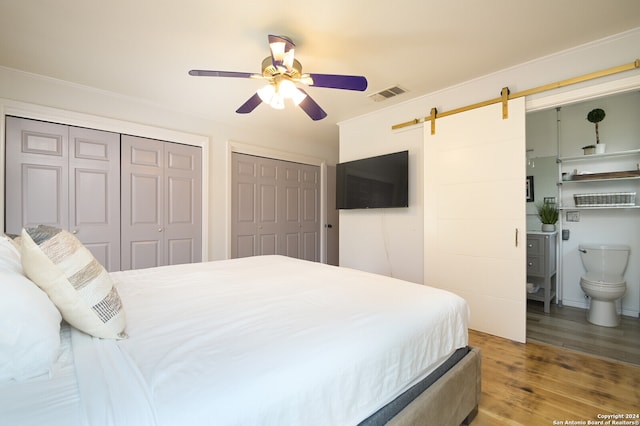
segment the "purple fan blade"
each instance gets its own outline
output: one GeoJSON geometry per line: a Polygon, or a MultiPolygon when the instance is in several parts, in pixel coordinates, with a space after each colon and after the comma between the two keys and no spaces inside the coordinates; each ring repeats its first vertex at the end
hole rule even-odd
{"type": "Polygon", "coordinates": [[[195,76],[222,77],[246,78],[250,78],[254,73],[236,72],[223,71],[207,70],[190,70],[188,75],[195,76]]]}
{"type": "Polygon", "coordinates": [[[262,103],[262,101],[256,92],[252,97],[248,99],[245,103],[236,110],[237,113],[244,114],[252,112],[254,109],[262,103]]]}
{"type": "MultiPolygon", "coordinates": [[[[270,47],[272,43],[277,43],[279,42],[284,43],[284,51],[282,52],[285,56],[291,50],[295,48],[295,44],[289,39],[283,36],[269,35],[268,38],[270,47]]],[[[284,57],[280,59],[276,59],[273,50],[271,50],[272,63],[274,67],[282,66],[286,66],[284,63],[284,57]]]]}
{"type": "Polygon", "coordinates": [[[299,105],[303,110],[312,120],[316,121],[325,118],[327,114],[306,92],[301,89],[298,89],[307,95],[303,101],[299,105]]]}
{"type": "Polygon", "coordinates": [[[341,89],[361,91],[366,90],[368,84],[366,78],[362,76],[339,75],[325,74],[310,74],[310,76],[313,80],[313,87],[319,87],[341,89]]]}

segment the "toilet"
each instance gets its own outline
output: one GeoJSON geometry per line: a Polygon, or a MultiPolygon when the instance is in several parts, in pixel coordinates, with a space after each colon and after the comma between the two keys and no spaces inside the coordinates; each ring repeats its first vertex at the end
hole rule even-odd
{"type": "Polygon", "coordinates": [[[587,317],[589,322],[600,326],[611,327],[618,326],[619,318],[616,307],[616,301],[624,296],[626,289],[626,283],[624,276],[628,261],[630,250],[630,246],[620,245],[594,244],[579,244],[579,250],[581,259],[587,273],[581,277],[580,285],[585,294],[589,296],[591,301],[587,317]]]}

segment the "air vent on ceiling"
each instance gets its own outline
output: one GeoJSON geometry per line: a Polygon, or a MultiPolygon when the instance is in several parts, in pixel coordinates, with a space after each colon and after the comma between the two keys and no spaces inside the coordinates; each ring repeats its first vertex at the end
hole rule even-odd
{"type": "Polygon", "coordinates": [[[397,85],[396,86],[390,87],[381,91],[372,94],[367,96],[376,102],[379,102],[396,96],[407,92],[407,90],[397,85]]]}

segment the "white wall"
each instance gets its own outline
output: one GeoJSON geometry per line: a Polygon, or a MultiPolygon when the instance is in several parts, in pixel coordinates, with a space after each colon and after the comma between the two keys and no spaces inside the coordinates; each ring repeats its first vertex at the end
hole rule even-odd
{"type": "Polygon", "coordinates": [[[423,239],[415,237],[423,235],[423,190],[422,179],[423,171],[422,128],[418,127],[394,134],[386,131],[386,138],[376,133],[381,130],[372,122],[365,125],[367,117],[375,121],[375,116],[364,117],[362,127],[345,126],[340,132],[341,136],[356,143],[341,146],[340,162],[406,150],[409,150],[409,208],[397,208],[357,210],[340,210],[339,264],[419,283],[423,281],[422,262],[415,262],[415,258],[423,253],[423,239]]]}
{"type": "MultiPolygon", "coordinates": [[[[229,174],[228,151],[229,141],[266,147],[272,152],[292,153],[324,160],[329,164],[337,163],[337,142],[329,141],[325,144],[311,143],[290,137],[286,133],[268,134],[253,131],[251,127],[234,128],[197,117],[186,115],[177,110],[120,95],[49,78],[0,67],[0,99],[36,106],[46,106],[45,111],[51,111],[51,122],[60,117],[82,117],[82,122],[99,129],[117,130],[112,127],[120,124],[128,129],[138,129],[137,135],[175,141],[180,138],[193,136],[208,139],[209,164],[208,171],[208,220],[204,220],[208,231],[208,256],[210,260],[228,258],[228,178],[229,174]]],[[[2,151],[0,155],[0,212],[4,212],[4,159],[4,111],[0,111],[0,147],[2,151]]]]}
{"type": "MultiPolygon", "coordinates": [[[[394,131],[390,130],[393,125],[428,116],[432,106],[442,112],[498,97],[502,88],[506,86],[514,93],[585,74],[633,62],[637,58],[640,41],[640,28],[628,32],[517,66],[404,103],[393,106],[381,111],[340,123],[340,162],[380,153],[396,151],[406,147],[418,157],[422,144],[421,125],[394,131]]],[[[420,282],[423,268],[423,233],[408,231],[422,228],[422,216],[417,210],[430,208],[418,197],[410,199],[410,208],[405,212],[370,211],[366,212],[340,212],[340,265],[381,273],[420,282]]],[[[616,84],[622,79],[633,78],[639,74],[637,70],[605,78],[527,97],[527,110],[550,108],[558,102],[567,103],[574,95],[579,99],[588,96],[599,96],[609,88],[604,83],[616,84]]],[[[416,169],[416,180],[410,180],[410,187],[418,188],[421,184],[421,171],[416,169]]]]}

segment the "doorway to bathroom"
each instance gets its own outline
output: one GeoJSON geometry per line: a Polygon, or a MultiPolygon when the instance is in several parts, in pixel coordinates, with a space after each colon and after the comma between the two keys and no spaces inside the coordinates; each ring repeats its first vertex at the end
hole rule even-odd
{"type": "MultiPolygon", "coordinates": [[[[526,206],[528,231],[540,234],[543,228],[537,209],[546,202],[558,208],[559,217],[556,226],[556,240],[552,277],[547,285],[551,286],[550,303],[545,306],[540,279],[528,275],[527,338],[640,365],[640,237],[640,206],[636,196],[640,191],[640,176],[633,173],[626,175],[617,172],[640,170],[640,92],[636,89],[629,91],[532,111],[527,114],[526,128],[527,196],[526,206]],[[587,243],[628,245],[631,250],[625,274],[626,288],[624,296],[614,302],[621,322],[615,327],[598,326],[587,321],[590,300],[581,289],[580,280],[585,271],[580,258],[579,245],[587,243]],[[613,193],[630,199],[587,203],[581,202],[588,196],[612,197],[613,193]],[[596,131],[595,124],[587,118],[594,109],[601,109],[605,114],[596,131]],[[597,139],[605,146],[604,153],[590,154],[583,148],[596,143],[597,139]]],[[[538,254],[532,254],[533,258],[528,258],[528,270],[538,261],[538,254]]]]}

